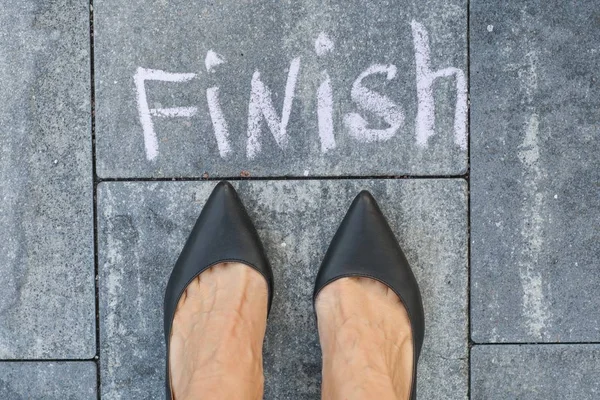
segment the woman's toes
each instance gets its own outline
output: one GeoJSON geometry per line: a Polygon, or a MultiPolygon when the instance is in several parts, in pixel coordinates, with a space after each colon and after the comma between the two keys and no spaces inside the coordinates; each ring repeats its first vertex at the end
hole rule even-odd
{"type": "Polygon", "coordinates": [[[179,310],[183,308],[185,303],[186,303],[187,297],[187,289],[186,291],[185,289],[180,298],[176,308],[176,313],[180,311],[179,310]]]}
{"type": "Polygon", "coordinates": [[[197,389],[206,385],[215,385],[229,393],[231,388],[218,380],[222,377],[229,379],[234,376],[246,384],[237,388],[235,398],[242,398],[237,391],[251,393],[262,393],[262,344],[266,327],[266,320],[268,292],[266,281],[259,273],[242,264],[236,263],[218,264],[205,271],[189,284],[179,300],[174,317],[170,343],[169,362],[174,394],[204,391],[197,389]],[[259,289],[263,287],[266,294],[263,298],[259,289]],[[234,331],[234,336],[225,333],[234,331]]]}
{"type": "Polygon", "coordinates": [[[412,335],[407,311],[398,296],[385,285],[378,281],[368,278],[343,278],[324,287],[316,302],[320,336],[325,363],[323,371],[324,388],[331,393],[337,393],[330,398],[356,398],[356,385],[366,385],[372,393],[377,393],[378,398],[396,398],[407,399],[410,391],[413,364],[412,335]],[[376,376],[385,380],[377,383],[377,388],[371,387],[370,383],[375,377],[365,377],[365,371],[378,371],[376,376]],[[347,360],[353,360],[350,365],[347,360]]]}
{"type": "Polygon", "coordinates": [[[199,297],[202,292],[201,289],[201,278],[202,274],[192,280],[188,285],[185,291],[186,297],[193,298],[195,299],[199,297]]]}
{"type": "Polygon", "coordinates": [[[387,295],[389,287],[376,280],[368,278],[358,278],[360,279],[358,283],[360,284],[363,290],[365,290],[374,295],[379,295],[383,296],[387,295]]]}

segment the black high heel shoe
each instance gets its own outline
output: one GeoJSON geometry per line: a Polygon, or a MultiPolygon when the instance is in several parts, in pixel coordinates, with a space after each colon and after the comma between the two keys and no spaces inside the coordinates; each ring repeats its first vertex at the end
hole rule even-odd
{"type": "Polygon", "coordinates": [[[345,277],[364,277],[374,279],[388,286],[401,300],[407,311],[411,325],[413,344],[413,370],[410,399],[416,400],[417,366],[424,338],[424,314],[420,290],[409,264],[376,201],[368,191],[362,191],[354,200],[333,239],[326,254],[317,276],[313,297],[313,304],[321,290],[330,283],[345,277]]]}
{"type": "Polygon", "coordinates": [[[266,279],[268,287],[268,309],[270,310],[273,294],[273,279],[271,267],[264,251],[262,244],[254,226],[234,188],[228,182],[222,181],[215,188],[206,203],[172,271],[165,293],[164,306],[164,331],[167,350],[166,361],[166,400],[172,399],[169,369],[169,345],[173,320],[179,300],[189,283],[205,270],[217,264],[225,262],[237,262],[242,263],[256,270],[266,279]]]}

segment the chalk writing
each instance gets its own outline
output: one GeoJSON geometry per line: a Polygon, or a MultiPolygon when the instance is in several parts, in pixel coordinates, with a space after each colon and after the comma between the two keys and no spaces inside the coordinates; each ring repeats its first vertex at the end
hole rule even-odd
{"type": "Polygon", "coordinates": [[[171,73],[159,70],[141,68],[140,66],[135,74],[134,79],[136,85],[138,109],[141,123],[143,129],[146,154],[148,160],[154,160],[158,154],[158,144],[151,116],[172,117],[192,117],[197,111],[197,107],[184,107],[164,109],[150,109],[148,105],[145,84],[146,81],[150,80],[168,82],[182,82],[189,81],[197,76],[193,73],[171,73]]]}
{"type": "MultiPolygon", "coordinates": [[[[435,105],[433,90],[435,82],[442,78],[453,78],[455,82],[456,98],[454,121],[454,143],[462,150],[467,149],[467,78],[460,68],[448,67],[435,70],[432,66],[428,32],[420,22],[412,21],[411,26],[415,54],[417,109],[415,125],[415,144],[422,148],[426,148],[431,137],[435,135],[435,105]]],[[[398,66],[391,64],[373,64],[364,70],[352,84],[350,95],[358,110],[345,114],[342,119],[344,131],[356,141],[365,143],[384,142],[393,138],[405,124],[404,108],[390,98],[363,85],[365,79],[373,80],[382,75],[388,81],[395,79],[398,73],[398,66]],[[361,112],[379,117],[386,123],[385,127],[372,128],[361,112]]],[[[256,70],[250,79],[250,98],[248,106],[246,141],[246,157],[253,160],[262,150],[261,136],[265,125],[280,149],[286,149],[289,143],[288,126],[292,112],[297,82],[301,67],[301,57],[292,59],[288,70],[282,109],[279,114],[275,107],[271,89],[262,81],[260,71],[256,70]]],[[[197,73],[176,73],[139,67],[134,76],[139,116],[143,132],[147,160],[155,160],[159,152],[157,139],[152,118],[190,118],[198,112],[197,107],[149,108],[146,90],[146,81],[177,82],[187,82],[197,77],[197,73]]],[[[336,137],[334,122],[334,92],[331,78],[327,70],[321,70],[317,93],[317,122],[321,153],[325,154],[336,148],[336,137]]],[[[212,86],[206,89],[207,105],[220,157],[227,158],[232,152],[229,129],[220,101],[220,90],[218,86],[212,86]]],[[[318,57],[325,57],[335,51],[335,43],[324,31],[316,37],[314,51],[318,57]]],[[[208,50],[204,61],[207,73],[213,74],[218,66],[226,63],[225,58],[213,50],[208,50]]]]}
{"type": "Polygon", "coordinates": [[[253,159],[261,150],[260,136],[262,131],[262,125],[263,117],[266,121],[267,125],[279,147],[283,149],[286,148],[288,142],[287,129],[293,101],[296,83],[300,67],[300,58],[296,58],[291,63],[288,75],[281,118],[279,118],[272,102],[270,90],[264,84],[260,79],[260,72],[256,71],[253,76],[251,85],[252,87],[248,118],[248,128],[247,155],[249,159],[253,159]]]}
{"type": "Polygon", "coordinates": [[[404,114],[400,107],[394,103],[387,97],[372,91],[362,85],[362,80],[370,75],[379,74],[385,74],[388,81],[396,77],[397,69],[394,65],[373,65],[363,72],[353,84],[351,94],[353,100],[364,110],[369,111],[382,118],[390,127],[386,129],[368,129],[368,123],[363,117],[356,113],[347,114],[343,120],[351,136],[363,142],[385,141],[393,137],[404,121],[404,114]]]}
{"type": "MultiPolygon", "coordinates": [[[[219,96],[219,89],[217,86],[208,88],[206,92],[207,102],[217,144],[220,156],[224,158],[231,153],[231,147],[229,141],[229,132],[227,123],[220,105],[219,96]]],[[[216,66],[223,64],[225,61],[223,57],[212,50],[209,50],[205,59],[206,72],[213,73],[216,66]]]]}
{"type": "Polygon", "coordinates": [[[205,60],[205,65],[207,72],[214,72],[214,68],[219,65],[224,63],[225,61],[223,57],[212,50],[208,50],[205,60]]]}
{"type": "MultiPolygon", "coordinates": [[[[333,113],[333,90],[330,77],[326,69],[322,73],[323,78],[317,92],[317,109],[319,136],[321,143],[321,150],[323,154],[336,147],[334,132],[333,113]]],[[[325,32],[321,32],[315,42],[315,51],[318,56],[323,56],[329,53],[334,49],[334,42],[329,38],[325,32]]]]}
{"type": "Polygon", "coordinates": [[[325,32],[321,32],[317,38],[315,42],[315,51],[318,56],[322,56],[330,52],[334,49],[334,43],[328,36],[325,32]]]}
{"type": "Polygon", "coordinates": [[[416,125],[417,145],[426,146],[428,138],[435,134],[435,107],[433,93],[433,83],[437,78],[454,76],[456,80],[456,86],[457,90],[454,123],[455,142],[463,151],[467,146],[466,122],[467,118],[467,86],[465,74],[462,70],[452,67],[442,69],[435,72],[431,70],[430,59],[430,52],[428,34],[424,26],[416,21],[411,22],[415,51],[417,82],[418,108],[416,125]]]}

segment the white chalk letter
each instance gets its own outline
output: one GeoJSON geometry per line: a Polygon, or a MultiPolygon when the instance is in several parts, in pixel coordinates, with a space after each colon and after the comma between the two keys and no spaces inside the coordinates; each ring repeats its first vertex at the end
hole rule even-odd
{"type": "Polygon", "coordinates": [[[318,56],[322,56],[330,52],[334,49],[334,43],[328,36],[325,32],[321,32],[317,38],[315,42],[315,51],[318,56]]]}
{"type": "Polygon", "coordinates": [[[253,159],[261,150],[260,138],[262,127],[262,120],[265,119],[269,129],[279,147],[283,149],[287,146],[288,139],[286,130],[291,112],[296,83],[300,67],[300,58],[295,58],[291,63],[288,75],[283,106],[281,120],[278,116],[272,101],[270,91],[260,78],[260,72],[256,71],[253,76],[251,84],[251,97],[249,105],[247,141],[247,155],[249,159],[253,159]]]}
{"type": "Polygon", "coordinates": [[[158,143],[151,116],[162,117],[192,117],[197,111],[197,107],[158,108],[150,109],[148,104],[146,91],[145,82],[149,80],[168,82],[183,82],[188,81],[196,77],[196,73],[171,73],[159,70],[140,68],[139,66],[134,77],[137,93],[137,101],[141,124],[143,128],[145,149],[147,159],[151,161],[155,159],[158,154],[158,143]]]}
{"type": "MultiPolygon", "coordinates": [[[[336,147],[336,143],[334,134],[333,115],[333,91],[331,81],[328,73],[325,69],[322,73],[323,79],[317,91],[317,109],[319,133],[321,144],[321,152],[324,153],[336,147]]],[[[323,56],[334,50],[334,42],[329,38],[325,32],[321,32],[315,41],[315,51],[319,57],[323,56]]]]}
{"type": "Polygon", "coordinates": [[[323,154],[336,147],[336,143],[333,128],[333,97],[331,80],[326,70],[322,74],[324,79],[318,89],[317,95],[318,105],[317,113],[318,117],[318,125],[321,144],[321,150],[323,154]]]}
{"type": "Polygon", "coordinates": [[[467,134],[466,130],[467,116],[467,86],[465,74],[461,69],[451,67],[432,72],[430,60],[430,53],[428,33],[423,25],[413,20],[411,24],[415,49],[418,107],[416,125],[416,140],[418,145],[426,148],[428,138],[435,134],[435,106],[433,94],[433,83],[438,78],[455,76],[457,93],[456,98],[454,126],[454,142],[463,150],[467,148],[467,134]]]}
{"type": "MultiPolygon", "coordinates": [[[[219,98],[219,88],[215,86],[207,89],[206,94],[209,111],[220,156],[224,159],[231,151],[231,147],[229,141],[229,135],[228,126],[221,108],[219,98]]],[[[225,62],[224,58],[220,55],[212,50],[208,50],[205,60],[205,65],[208,73],[214,73],[215,67],[225,62]]]]}
{"type": "Polygon", "coordinates": [[[209,50],[205,58],[205,65],[207,72],[214,72],[214,68],[219,65],[224,63],[225,61],[223,57],[219,54],[213,51],[214,50],[209,50]]]}
{"type": "Polygon", "coordinates": [[[362,85],[363,79],[370,75],[379,74],[386,74],[387,81],[396,77],[397,69],[394,65],[383,65],[377,64],[371,66],[361,74],[353,84],[351,92],[352,99],[358,104],[360,108],[373,113],[383,119],[391,127],[384,129],[372,129],[367,127],[368,123],[360,114],[354,113],[350,113],[345,116],[344,122],[351,136],[363,142],[386,141],[393,137],[404,122],[404,115],[400,106],[394,103],[387,97],[374,92],[362,85]]]}
{"type": "Polygon", "coordinates": [[[206,95],[210,114],[212,122],[220,156],[224,159],[231,151],[228,135],[229,137],[228,126],[221,108],[219,100],[219,87],[212,87],[207,89],[206,95]]]}

